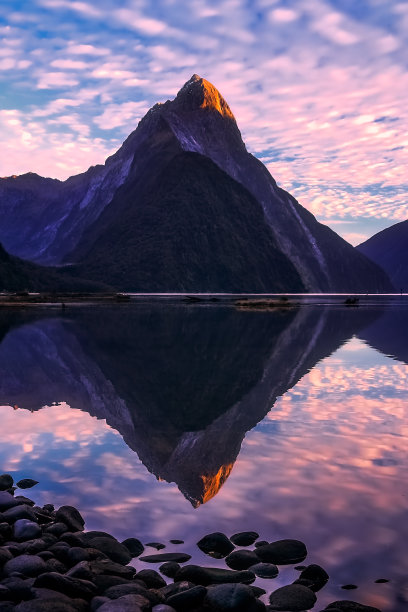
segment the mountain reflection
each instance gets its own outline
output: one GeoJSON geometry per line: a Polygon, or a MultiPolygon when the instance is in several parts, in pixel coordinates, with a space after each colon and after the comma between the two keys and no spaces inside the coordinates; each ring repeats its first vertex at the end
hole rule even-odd
{"type": "Polygon", "coordinates": [[[119,432],[128,446],[135,451],[148,470],[161,479],[176,483],[182,493],[195,507],[211,499],[218,491],[230,474],[246,433],[265,417],[277,398],[293,386],[319,361],[333,352],[353,335],[370,326],[378,315],[373,311],[360,309],[303,307],[299,309],[268,312],[242,312],[230,307],[133,304],[122,307],[72,308],[63,313],[47,311],[1,313],[0,322],[0,404],[14,405],[35,411],[56,402],[65,402],[103,420],[119,432]]]}

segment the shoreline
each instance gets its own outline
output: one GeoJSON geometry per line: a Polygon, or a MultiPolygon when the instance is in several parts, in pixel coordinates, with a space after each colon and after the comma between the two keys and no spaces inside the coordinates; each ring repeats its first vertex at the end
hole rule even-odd
{"type": "MultiPolygon", "coordinates": [[[[177,546],[177,552],[162,552],[166,545],[156,542],[143,543],[132,534],[121,543],[108,533],[99,531],[85,531],[85,522],[78,510],[69,504],[56,509],[51,503],[38,508],[34,501],[24,495],[25,491],[39,483],[28,478],[21,480],[15,485],[12,476],[3,473],[0,477],[0,611],[5,612],[76,612],[99,611],[104,612],[273,612],[277,611],[298,612],[318,607],[318,593],[331,579],[323,568],[317,564],[303,565],[308,554],[305,545],[298,540],[260,541],[258,532],[248,531],[229,536],[218,532],[205,535],[196,545],[209,558],[208,566],[187,564],[192,557],[183,547],[183,540],[169,540],[177,546]],[[279,573],[280,566],[289,566],[299,571],[299,577],[292,583],[274,590],[272,581],[279,573]],[[224,560],[227,567],[223,569],[211,567],[211,557],[224,560]],[[138,569],[139,560],[158,569],[138,569]],[[262,580],[262,587],[252,586],[257,578],[262,580]],[[14,494],[19,487],[23,494],[14,494]]],[[[324,612],[382,612],[376,608],[348,600],[329,603],[324,612]]],[[[355,585],[344,585],[344,589],[353,589],[355,585]]]]}

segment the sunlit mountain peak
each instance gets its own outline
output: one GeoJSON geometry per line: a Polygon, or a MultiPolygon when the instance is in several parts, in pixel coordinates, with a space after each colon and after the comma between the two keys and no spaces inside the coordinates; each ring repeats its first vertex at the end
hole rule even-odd
{"type": "Polygon", "coordinates": [[[178,93],[174,102],[184,110],[195,110],[199,108],[206,108],[218,111],[224,117],[234,118],[229,106],[218,90],[208,81],[196,74],[194,74],[184,85],[178,93]]]}

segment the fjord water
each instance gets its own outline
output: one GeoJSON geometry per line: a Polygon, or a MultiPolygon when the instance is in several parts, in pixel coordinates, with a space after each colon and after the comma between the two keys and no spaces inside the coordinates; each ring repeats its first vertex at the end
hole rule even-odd
{"type": "MultiPolygon", "coordinates": [[[[18,478],[33,477],[41,483],[29,493],[37,503],[71,504],[81,509],[88,529],[104,529],[120,539],[135,536],[144,542],[162,541],[169,551],[179,549],[194,553],[192,562],[223,567],[223,562],[204,556],[194,545],[203,534],[216,531],[258,530],[262,539],[298,538],[305,542],[309,551],[307,562],[321,564],[330,574],[329,584],[318,594],[317,610],[334,600],[351,599],[391,612],[405,609],[408,600],[406,555],[408,496],[407,482],[408,392],[408,309],[403,297],[378,306],[349,308],[339,303],[327,307],[311,305],[265,312],[238,310],[231,305],[148,302],[124,305],[58,309],[4,310],[0,312],[0,364],[1,468],[18,478]],[[184,548],[169,544],[173,537],[185,540],[184,548]],[[351,582],[359,587],[349,593],[340,587],[351,582]],[[374,582],[382,577],[390,580],[383,585],[374,582]]],[[[268,592],[294,580],[298,573],[292,567],[283,568],[275,581],[258,581],[268,592]]]]}

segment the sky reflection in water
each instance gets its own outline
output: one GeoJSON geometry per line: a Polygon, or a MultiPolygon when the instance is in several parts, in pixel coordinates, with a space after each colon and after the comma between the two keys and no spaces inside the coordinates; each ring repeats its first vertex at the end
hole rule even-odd
{"type": "MultiPolygon", "coordinates": [[[[262,377],[248,382],[237,405],[245,411],[263,400],[270,410],[262,421],[247,433],[230,475],[213,499],[195,509],[174,484],[158,480],[144,465],[118,432],[101,419],[63,403],[32,411],[1,406],[0,463],[2,470],[11,472],[16,478],[33,477],[41,482],[30,494],[39,503],[72,504],[78,506],[86,519],[87,528],[106,529],[119,538],[133,536],[167,543],[170,538],[183,538],[190,552],[203,533],[220,530],[230,534],[243,529],[256,529],[264,539],[299,538],[307,543],[310,561],[324,565],[332,578],[317,599],[321,607],[336,599],[353,599],[391,612],[403,610],[407,596],[406,563],[408,488],[406,483],[408,426],[407,422],[408,366],[375,350],[363,338],[338,339],[339,348],[331,344],[332,321],[319,311],[312,329],[310,314],[280,319],[281,329],[264,355],[262,377]],[[305,372],[292,370],[300,360],[296,355],[280,388],[270,371],[293,341],[303,346],[305,372]],[[350,593],[340,589],[341,584],[356,583],[360,588],[350,593]],[[306,342],[300,334],[306,324],[312,336],[306,342]],[[390,578],[390,584],[373,584],[377,578],[390,578]],[[315,348],[319,342],[328,346],[318,355],[315,348]]],[[[50,321],[31,321],[23,327],[11,327],[0,346],[0,360],[2,365],[1,402],[6,404],[23,393],[24,380],[18,388],[15,369],[3,359],[13,340],[16,347],[18,334],[40,332],[57,348],[62,338],[61,322],[56,318],[50,321]]],[[[69,343],[79,362],[75,374],[66,353],[60,365],[72,387],[79,381],[88,389],[93,388],[106,389],[106,363],[90,363],[90,343],[82,341],[71,321],[64,326],[65,352],[69,343]]],[[[151,460],[150,469],[184,477],[178,461],[166,459],[158,468],[161,448],[174,434],[174,424],[155,442],[155,429],[147,431],[156,454],[151,460]]],[[[238,441],[228,456],[232,464],[243,434],[233,408],[214,419],[226,430],[229,421],[238,441]]],[[[135,447],[139,444],[136,420],[130,435],[130,420],[121,431],[135,447]]],[[[291,581],[298,574],[287,567],[274,582],[275,588],[291,581]]],[[[239,327],[250,323],[239,315],[224,315],[223,328],[232,320],[239,327]]],[[[206,430],[212,444],[220,444],[215,423],[208,424],[206,430]]],[[[174,448],[180,453],[181,442],[187,447],[192,434],[179,433],[174,448]]],[[[257,325],[271,324],[264,315],[245,313],[257,325]]],[[[196,550],[192,561],[218,564],[196,550]]],[[[154,378],[154,367],[143,373],[154,378]]],[[[206,363],[202,353],[196,365],[206,363]]],[[[184,480],[184,491],[192,484],[184,480]]],[[[146,448],[140,451],[146,462],[146,448]]],[[[57,393],[55,402],[64,399],[57,393]]]]}

